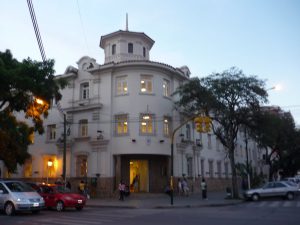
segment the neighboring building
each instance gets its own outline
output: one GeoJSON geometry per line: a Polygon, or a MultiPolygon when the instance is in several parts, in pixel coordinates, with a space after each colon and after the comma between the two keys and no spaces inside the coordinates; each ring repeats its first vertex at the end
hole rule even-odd
{"type": "MultiPolygon", "coordinates": [[[[173,103],[176,97],[171,94],[184,82],[189,80],[190,72],[187,66],[176,68],[166,64],[150,60],[150,50],[155,42],[144,33],[119,30],[113,33],[101,37],[100,46],[105,52],[105,61],[103,65],[99,65],[95,59],[85,56],[77,61],[78,69],[69,65],[64,74],[57,76],[65,78],[69,81],[68,87],[61,91],[63,96],[59,105],[54,104],[51,109],[48,118],[44,121],[46,133],[42,136],[36,135],[34,142],[29,151],[33,157],[12,177],[22,177],[44,181],[48,178],[53,181],[61,177],[62,171],[63,155],[64,113],[67,120],[66,131],[67,135],[66,146],[66,177],[72,181],[73,185],[76,189],[76,182],[86,178],[91,184],[94,194],[103,195],[109,195],[113,193],[120,179],[124,180],[127,184],[132,184],[137,176],[137,187],[134,191],[133,186],[130,191],[147,192],[162,192],[168,183],[170,175],[171,136],[173,129],[180,125],[185,119],[174,109],[173,103]]],[[[231,171],[229,161],[222,145],[212,133],[196,133],[192,122],[184,125],[175,135],[174,158],[174,178],[187,176],[194,192],[200,188],[199,180],[201,176],[205,176],[210,184],[210,190],[223,188],[230,183],[231,171]]],[[[255,164],[260,157],[255,146],[252,142],[249,148],[249,156],[255,164]]],[[[237,161],[245,162],[244,145],[241,141],[237,155],[237,161]]]]}

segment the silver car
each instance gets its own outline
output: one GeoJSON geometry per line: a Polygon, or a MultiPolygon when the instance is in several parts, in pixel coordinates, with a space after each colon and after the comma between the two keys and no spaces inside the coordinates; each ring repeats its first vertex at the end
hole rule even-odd
{"type": "Polygon", "coordinates": [[[37,213],[46,206],[43,198],[33,189],[29,186],[23,182],[19,181],[7,180],[0,180],[0,210],[4,210],[6,215],[13,215],[17,211],[32,211],[32,213],[37,213]]]}
{"type": "Polygon", "coordinates": [[[273,182],[268,182],[260,188],[252,189],[250,189],[244,192],[244,197],[247,199],[251,199],[254,201],[256,201],[264,197],[284,197],[290,200],[294,199],[295,195],[299,194],[298,193],[298,188],[295,186],[291,185],[286,182],[282,181],[275,181],[273,182]]]}

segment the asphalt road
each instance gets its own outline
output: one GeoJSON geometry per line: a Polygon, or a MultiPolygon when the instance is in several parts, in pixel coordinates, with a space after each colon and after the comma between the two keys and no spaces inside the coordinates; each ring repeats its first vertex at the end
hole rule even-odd
{"type": "Polygon", "coordinates": [[[42,211],[39,215],[34,215],[30,213],[22,213],[9,217],[0,213],[0,224],[5,225],[91,225],[103,224],[120,225],[158,225],[162,224],[183,225],[191,225],[195,224],[208,225],[267,225],[287,225],[299,224],[300,218],[300,199],[292,201],[273,200],[254,202],[246,202],[242,204],[230,206],[216,207],[185,208],[171,209],[126,209],[104,208],[86,208],[82,211],[78,212],[75,210],[69,210],[59,213],[55,211],[42,211]]]}

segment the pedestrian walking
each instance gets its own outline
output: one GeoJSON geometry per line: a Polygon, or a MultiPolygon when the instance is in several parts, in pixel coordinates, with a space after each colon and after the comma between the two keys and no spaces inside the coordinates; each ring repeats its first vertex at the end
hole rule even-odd
{"type": "Polygon", "coordinates": [[[119,192],[119,200],[124,201],[125,189],[126,187],[123,181],[121,180],[119,184],[119,188],[118,186],[119,192]]]}
{"type": "Polygon", "coordinates": [[[70,181],[67,181],[66,185],[66,189],[67,187],[70,191],[71,189],[71,185],[70,181]]]}
{"type": "Polygon", "coordinates": [[[180,178],[178,178],[178,185],[177,183],[178,189],[178,194],[181,195],[183,193],[182,182],[180,178]]]}
{"type": "Polygon", "coordinates": [[[204,178],[203,177],[201,184],[202,195],[202,199],[208,200],[207,199],[207,184],[204,178]]]}
{"type": "Polygon", "coordinates": [[[182,187],[184,195],[187,196],[189,195],[189,189],[188,184],[186,178],[184,178],[182,182],[182,187]]]}
{"type": "Polygon", "coordinates": [[[84,194],[85,190],[85,184],[83,180],[81,180],[78,186],[78,190],[80,194],[84,195],[85,193],[84,194]]]}

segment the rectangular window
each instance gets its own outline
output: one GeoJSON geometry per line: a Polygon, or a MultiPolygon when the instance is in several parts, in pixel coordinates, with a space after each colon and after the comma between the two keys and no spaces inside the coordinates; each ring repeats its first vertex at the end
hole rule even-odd
{"type": "Polygon", "coordinates": [[[212,147],[211,141],[211,137],[212,135],[211,134],[207,134],[208,145],[208,149],[211,149],[212,147]]]}
{"type": "Polygon", "coordinates": [[[52,125],[48,125],[47,128],[47,139],[48,141],[52,141],[56,140],[56,125],[54,124],[50,124],[52,125]]]}
{"type": "Polygon", "coordinates": [[[219,151],[220,151],[220,141],[216,136],[216,150],[219,151]]]}
{"type": "Polygon", "coordinates": [[[133,43],[128,43],[128,53],[133,53],[133,43]]]}
{"type": "Polygon", "coordinates": [[[89,99],[89,84],[87,81],[86,83],[82,83],[80,87],[81,98],[82,100],[85,99],[89,99]]]}
{"type": "Polygon", "coordinates": [[[190,156],[187,160],[187,174],[190,178],[191,177],[193,176],[193,158],[191,157],[190,156]]]}
{"type": "Polygon", "coordinates": [[[113,44],[112,47],[112,55],[115,55],[116,53],[116,44],[113,44]]]}
{"type": "Polygon", "coordinates": [[[169,81],[164,79],[163,82],[163,96],[168,97],[170,97],[170,82],[169,81]]]}
{"type": "Polygon", "coordinates": [[[229,177],[229,173],[228,162],[226,162],[224,163],[225,177],[228,178],[229,177]]]}
{"type": "Polygon", "coordinates": [[[211,160],[209,160],[209,174],[210,178],[213,178],[214,170],[213,165],[213,161],[211,160]]]}
{"type": "Polygon", "coordinates": [[[119,135],[124,135],[128,134],[128,115],[126,114],[122,115],[117,115],[115,116],[116,126],[116,134],[119,135]]]}
{"type": "Polygon", "coordinates": [[[205,175],[205,173],[204,160],[205,159],[201,159],[201,175],[203,179],[205,175]]]}
{"type": "Polygon", "coordinates": [[[79,123],[79,136],[82,137],[87,137],[88,135],[88,120],[83,119],[85,120],[80,120],[79,123]]]}
{"type": "Polygon", "coordinates": [[[128,93],[127,79],[126,78],[128,77],[124,76],[121,76],[123,77],[117,77],[116,82],[116,89],[117,93],[115,94],[120,95],[124,95],[128,93]]]}
{"type": "Polygon", "coordinates": [[[217,164],[217,173],[219,174],[217,174],[220,179],[222,175],[221,165],[221,161],[218,161],[217,164]]]}
{"type": "Polygon", "coordinates": [[[147,48],[143,47],[143,57],[146,57],[146,49],[147,48]]]}
{"type": "Polygon", "coordinates": [[[152,93],[152,76],[143,75],[142,77],[141,75],[140,85],[140,89],[141,93],[152,93]]]}
{"type": "Polygon", "coordinates": [[[140,119],[140,133],[143,134],[152,134],[150,135],[154,134],[154,126],[153,115],[149,114],[141,114],[140,119]]]}
{"type": "Polygon", "coordinates": [[[191,129],[190,124],[186,124],[186,138],[187,140],[191,140],[191,129]]]}
{"type": "Polygon", "coordinates": [[[163,132],[164,136],[169,137],[170,137],[171,125],[171,121],[170,117],[166,117],[166,115],[163,120],[163,132]]]}

